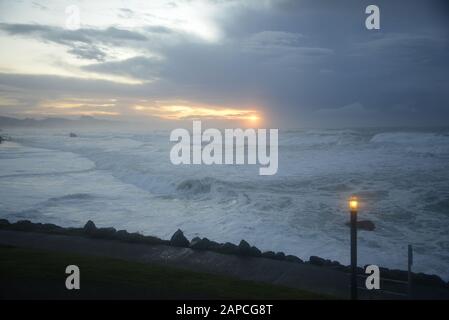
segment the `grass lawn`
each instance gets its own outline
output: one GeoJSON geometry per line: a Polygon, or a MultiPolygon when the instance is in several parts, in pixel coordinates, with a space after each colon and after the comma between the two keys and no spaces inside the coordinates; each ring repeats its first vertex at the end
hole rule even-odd
{"type": "Polygon", "coordinates": [[[249,281],[244,281],[233,278],[197,272],[188,271],[170,267],[139,263],[109,258],[77,255],[4,246],[0,246],[0,298],[5,299],[324,299],[329,297],[291,288],[249,281]],[[65,285],[65,267],[71,264],[77,265],[80,269],[81,290],[66,290],[65,285]]]}

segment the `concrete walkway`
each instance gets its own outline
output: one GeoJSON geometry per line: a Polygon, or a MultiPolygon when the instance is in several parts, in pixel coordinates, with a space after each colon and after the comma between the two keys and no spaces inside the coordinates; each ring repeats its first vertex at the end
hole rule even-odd
{"type": "MultiPolygon", "coordinates": [[[[85,255],[109,257],[139,262],[170,266],[189,270],[230,276],[245,280],[259,281],[307,290],[313,292],[327,294],[344,299],[348,298],[349,290],[349,278],[348,274],[333,269],[306,264],[300,264],[263,258],[243,257],[223,254],[207,251],[197,251],[187,248],[180,248],[163,245],[154,245],[134,244],[108,240],[94,239],[76,236],[54,235],[0,230],[0,244],[85,255]]],[[[449,299],[449,291],[444,288],[429,288],[420,286],[415,288],[417,298],[438,298],[449,299]]],[[[370,298],[396,299],[402,297],[378,292],[374,293],[372,289],[370,295],[361,291],[359,294],[360,298],[370,298]]]]}

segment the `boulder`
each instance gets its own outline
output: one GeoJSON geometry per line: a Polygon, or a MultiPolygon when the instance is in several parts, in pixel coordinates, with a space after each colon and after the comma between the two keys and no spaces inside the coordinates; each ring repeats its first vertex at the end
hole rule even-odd
{"type": "MultiPolygon", "coordinates": [[[[368,220],[359,220],[361,221],[357,221],[357,229],[369,231],[373,231],[375,229],[375,225],[372,221],[368,220]]],[[[349,226],[350,226],[350,222],[347,222],[346,225],[349,226]]]]}
{"type": "Polygon", "coordinates": [[[190,243],[190,248],[197,250],[216,250],[219,248],[219,244],[213,241],[211,241],[207,238],[204,238],[194,237],[190,243]]]}
{"type": "Polygon", "coordinates": [[[166,240],[163,240],[157,237],[153,236],[144,236],[143,241],[147,244],[170,244],[170,242],[166,240]]]}
{"type": "Polygon", "coordinates": [[[273,251],[266,251],[268,252],[263,252],[261,256],[265,258],[271,259],[275,259],[276,255],[273,251]]]}
{"type": "Polygon", "coordinates": [[[303,263],[303,260],[296,256],[292,255],[286,255],[285,258],[286,261],[299,263],[303,263]]]}
{"type": "Polygon", "coordinates": [[[146,237],[141,234],[136,232],[132,233],[128,233],[128,242],[136,243],[140,243],[144,241],[145,238],[146,237]]]}
{"type": "Polygon", "coordinates": [[[238,246],[238,253],[243,256],[252,256],[257,257],[261,256],[261,252],[258,248],[254,246],[250,246],[248,242],[244,240],[241,240],[238,246]]]}
{"type": "Polygon", "coordinates": [[[251,256],[258,257],[260,257],[262,254],[261,249],[260,251],[257,247],[253,246],[251,248],[251,256]]]}
{"type": "Polygon", "coordinates": [[[180,229],[178,229],[173,235],[170,240],[170,244],[174,246],[183,247],[189,247],[189,242],[180,229]]]}
{"type": "Polygon", "coordinates": [[[46,233],[58,233],[58,234],[66,232],[64,231],[66,230],[62,227],[58,226],[54,224],[49,223],[45,223],[40,226],[40,231],[46,233]]]}
{"type": "Polygon", "coordinates": [[[239,253],[239,249],[236,245],[229,242],[227,242],[225,243],[220,245],[218,251],[223,253],[230,254],[237,254],[239,253]]]}
{"type": "Polygon", "coordinates": [[[278,252],[276,253],[274,258],[277,260],[285,260],[285,254],[282,252],[278,252]]]}
{"type": "Polygon", "coordinates": [[[0,228],[4,228],[10,226],[10,224],[8,220],[4,219],[0,219],[0,228]]]}
{"type": "Polygon", "coordinates": [[[336,261],[330,261],[329,264],[330,266],[335,267],[339,267],[341,266],[340,262],[336,261]]]}
{"type": "Polygon", "coordinates": [[[12,226],[14,230],[23,231],[29,231],[27,232],[35,231],[35,226],[31,221],[27,220],[20,220],[13,224],[12,225],[12,226]]]}
{"type": "Polygon", "coordinates": [[[441,286],[445,288],[446,284],[439,276],[432,274],[417,273],[412,275],[413,281],[420,284],[434,286],[441,286]]]}
{"type": "Polygon", "coordinates": [[[309,261],[309,263],[315,265],[320,266],[324,266],[326,264],[326,260],[322,258],[315,256],[310,256],[309,261]]]}
{"type": "Polygon", "coordinates": [[[99,238],[103,238],[108,239],[115,238],[116,229],[111,227],[107,227],[109,228],[99,228],[93,231],[92,235],[95,237],[99,238]]]}
{"type": "Polygon", "coordinates": [[[192,243],[197,242],[201,240],[201,238],[197,236],[197,237],[192,238],[191,243],[192,245],[192,243]]]}
{"type": "Polygon", "coordinates": [[[83,229],[84,229],[85,233],[89,234],[93,234],[97,230],[96,226],[93,221],[89,220],[88,221],[85,225],[83,229]]]}
{"type": "Polygon", "coordinates": [[[244,255],[247,256],[251,254],[251,247],[247,241],[243,240],[241,240],[238,246],[238,251],[240,255],[244,255]]]}
{"type": "Polygon", "coordinates": [[[79,228],[69,227],[67,228],[62,228],[61,233],[71,235],[84,235],[85,233],[85,232],[84,228],[79,228]]]}

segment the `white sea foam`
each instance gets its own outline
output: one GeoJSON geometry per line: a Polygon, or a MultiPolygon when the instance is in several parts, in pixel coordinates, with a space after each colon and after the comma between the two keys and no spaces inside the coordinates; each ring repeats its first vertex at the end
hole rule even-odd
{"type": "Polygon", "coordinates": [[[238,242],[242,237],[263,250],[283,251],[307,259],[311,254],[349,263],[349,234],[345,223],[348,219],[346,200],[351,193],[358,193],[363,201],[359,219],[370,219],[377,225],[374,232],[360,232],[360,264],[374,263],[402,269],[406,268],[406,247],[410,242],[415,248],[415,270],[438,274],[449,280],[449,214],[449,137],[442,132],[366,130],[324,130],[279,132],[279,172],[274,176],[259,177],[256,167],[241,165],[207,166],[203,165],[175,166],[170,163],[168,132],[148,133],[119,133],[80,132],[78,138],[69,138],[66,132],[10,131],[15,141],[0,145],[0,183],[1,187],[0,216],[13,220],[24,219],[57,223],[63,225],[80,226],[90,218],[101,226],[112,226],[167,238],[179,227],[190,237],[202,235],[214,240],[238,242]]]}

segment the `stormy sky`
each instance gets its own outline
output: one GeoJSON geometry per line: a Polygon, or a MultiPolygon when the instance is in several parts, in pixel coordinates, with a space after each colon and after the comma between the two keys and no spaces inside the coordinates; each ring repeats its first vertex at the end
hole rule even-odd
{"type": "Polygon", "coordinates": [[[449,7],[445,1],[392,0],[348,1],[289,0],[139,1],[0,1],[0,115],[30,117],[91,115],[95,117],[166,123],[196,119],[253,123],[258,126],[286,128],[317,127],[403,126],[422,126],[447,125],[449,116],[449,7]],[[365,25],[365,9],[370,3],[380,7],[380,30],[366,30],[365,25]],[[73,5],[80,13],[79,28],[73,27],[73,5]]]}

